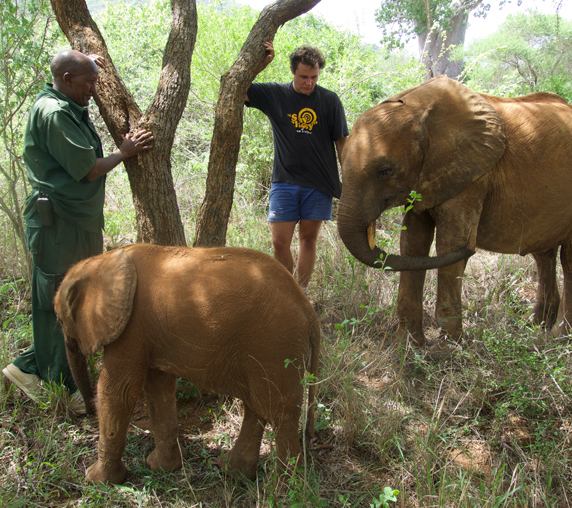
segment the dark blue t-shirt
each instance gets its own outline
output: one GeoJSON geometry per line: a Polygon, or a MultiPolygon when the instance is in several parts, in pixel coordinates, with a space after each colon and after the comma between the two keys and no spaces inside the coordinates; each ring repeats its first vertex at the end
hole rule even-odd
{"type": "Polygon", "coordinates": [[[246,105],[261,110],[269,119],[272,126],[274,142],[274,161],[272,181],[293,184],[316,189],[331,196],[340,198],[341,190],[334,141],[349,135],[345,115],[341,101],[335,93],[317,85],[310,96],[295,92],[292,83],[253,83],[247,91],[249,100],[246,105]]]}

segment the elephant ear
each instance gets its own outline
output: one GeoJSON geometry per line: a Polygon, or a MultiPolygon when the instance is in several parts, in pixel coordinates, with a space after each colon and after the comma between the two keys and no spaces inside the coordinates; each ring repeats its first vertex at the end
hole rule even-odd
{"type": "Polygon", "coordinates": [[[54,306],[59,321],[66,336],[76,339],[83,354],[89,355],[118,338],[125,328],[131,316],[134,296],[137,285],[137,269],[125,250],[119,249],[78,262],[67,273],[54,299],[54,306]]]}
{"type": "Polygon", "coordinates": [[[442,75],[429,81],[393,98],[418,111],[421,118],[421,136],[424,155],[417,186],[414,190],[421,194],[421,201],[416,202],[414,210],[419,213],[453,198],[462,192],[472,183],[494,167],[502,155],[505,149],[504,121],[492,105],[481,96],[456,81],[442,75]]]}

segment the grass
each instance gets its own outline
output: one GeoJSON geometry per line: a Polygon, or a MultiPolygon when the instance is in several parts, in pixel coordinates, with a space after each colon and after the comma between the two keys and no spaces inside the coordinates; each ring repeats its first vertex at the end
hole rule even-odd
{"type": "MultiPolygon", "coordinates": [[[[203,393],[181,381],[178,393],[182,440],[190,455],[182,470],[172,473],[146,469],[145,458],[152,448],[152,436],[140,415],[135,414],[124,455],[129,474],[124,486],[92,486],[85,483],[85,468],[95,460],[98,434],[96,418],[75,417],[66,410],[66,395],[53,386],[36,405],[4,382],[0,388],[0,507],[71,507],[367,507],[395,506],[414,507],[564,507],[572,505],[572,386],[572,347],[567,338],[554,339],[545,330],[533,326],[529,318],[535,291],[535,268],[530,258],[479,253],[470,260],[464,279],[465,331],[463,343],[447,359],[435,361],[424,350],[397,343],[392,336],[397,324],[394,313],[399,275],[367,269],[346,253],[333,223],[325,225],[319,237],[317,268],[309,291],[322,324],[323,338],[317,420],[319,440],[310,442],[303,460],[304,472],[286,479],[285,488],[276,488],[272,434],[267,431],[263,442],[257,482],[243,481],[225,476],[215,465],[221,449],[228,450],[239,431],[243,405],[238,401],[203,393]],[[395,503],[384,495],[398,489],[395,503]]],[[[9,277],[10,269],[4,266],[1,283],[2,368],[31,343],[29,289],[26,281],[9,277]]],[[[240,198],[229,225],[228,245],[248,246],[270,253],[270,237],[262,205],[240,198]]],[[[113,243],[135,239],[128,210],[119,215],[109,210],[113,243]]],[[[426,327],[430,336],[438,333],[434,312],[436,273],[428,273],[425,297],[426,327]]],[[[187,239],[191,243],[196,197],[183,181],[178,183],[179,192],[186,193],[187,239]]],[[[110,207],[125,206],[110,200],[110,207]]]]}

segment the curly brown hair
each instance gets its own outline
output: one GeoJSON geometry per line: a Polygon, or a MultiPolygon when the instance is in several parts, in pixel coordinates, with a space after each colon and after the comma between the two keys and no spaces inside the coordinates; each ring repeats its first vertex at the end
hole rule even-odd
{"type": "Polygon", "coordinates": [[[325,66],[325,58],[322,52],[314,46],[305,45],[296,49],[290,56],[290,67],[293,74],[296,70],[300,62],[311,67],[318,65],[319,69],[323,69],[325,66]]]}

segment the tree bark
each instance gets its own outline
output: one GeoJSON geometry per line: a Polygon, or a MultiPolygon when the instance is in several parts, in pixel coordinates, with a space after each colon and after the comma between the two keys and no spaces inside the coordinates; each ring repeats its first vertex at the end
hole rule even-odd
{"type": "Polygon", "coordinates": [[[242,48],[237,59],[230,69],[222,76],[218,101],[215,113],[215,120],[209,160],[205,197],[198,215],[194,246],[224,246],[226,242],[227,225],[232,207],[236,168],[243,126],[243,116],[244,100],[251,83],[261,70],[265,57],[264,42],[273,40],[278,28],[288,21],[306,12],[318,4],[320,0],[278,0],[263,9],[242,48]]]}
{"type": "Polygon", "coordinates": [[[118,147],[129,131],[142,127],[152,130],[154,137],[154,145],[152,149],[124,161],[131,185],[136,215],[138,241],[163,245],[186,245],[185,237],[172,177],[170,157],[176,129],[186,104],[190,87],[190,69],[197,31],[196,0],[171,0],[172,20],[169,38],[166,45],[160,82],[154,98],[147,111],[143,114],[125,85],[114,66],[101,33],[90,15],[85,0],[51,0],[52,7],[62,30],[74,48],[86,54],[98,54],[104,57],[107,63],[106,69],[100,71],[95,99],[101,114],[118,147]]]}
{"type": "Polygon", "coordinates": [[[450,55],[452,47],[464,44],[466,29],[466,24],[468,17],[468,13],[458,13],[451,21],[452,25],[451,29],[444,31],[440,31],[434,28],[419,36],[419,46],[421,55],[421,59],[426,68],[426,72],[425,79],[428,80],[439,75],[446,75],[453,79],[458,79],[462,71],[463,64],[462,60],[450,60],[450,55]]]}
{"type": "MultiPolygon", "coordinates": [[[[465,38],[469,13],[481,4],[483,0],[470,0],[462,2],[458,2],[458,9],[450,20],[450,24],[448,29],[443,29],[437,26],[428,26],[427,31],[418,36],[418,42],[421,62],[426,66],[426,72],[425,79],[428,80],[439,75],[446,75],[453,79],[458,79],[462,73],[463,65],[463,60],[450,60],[451,52],[454,47],[463,46],[465,38]]],[[[427,14],[428,22],[430,24],[430,14],[428,10],[427,14]]]]}

